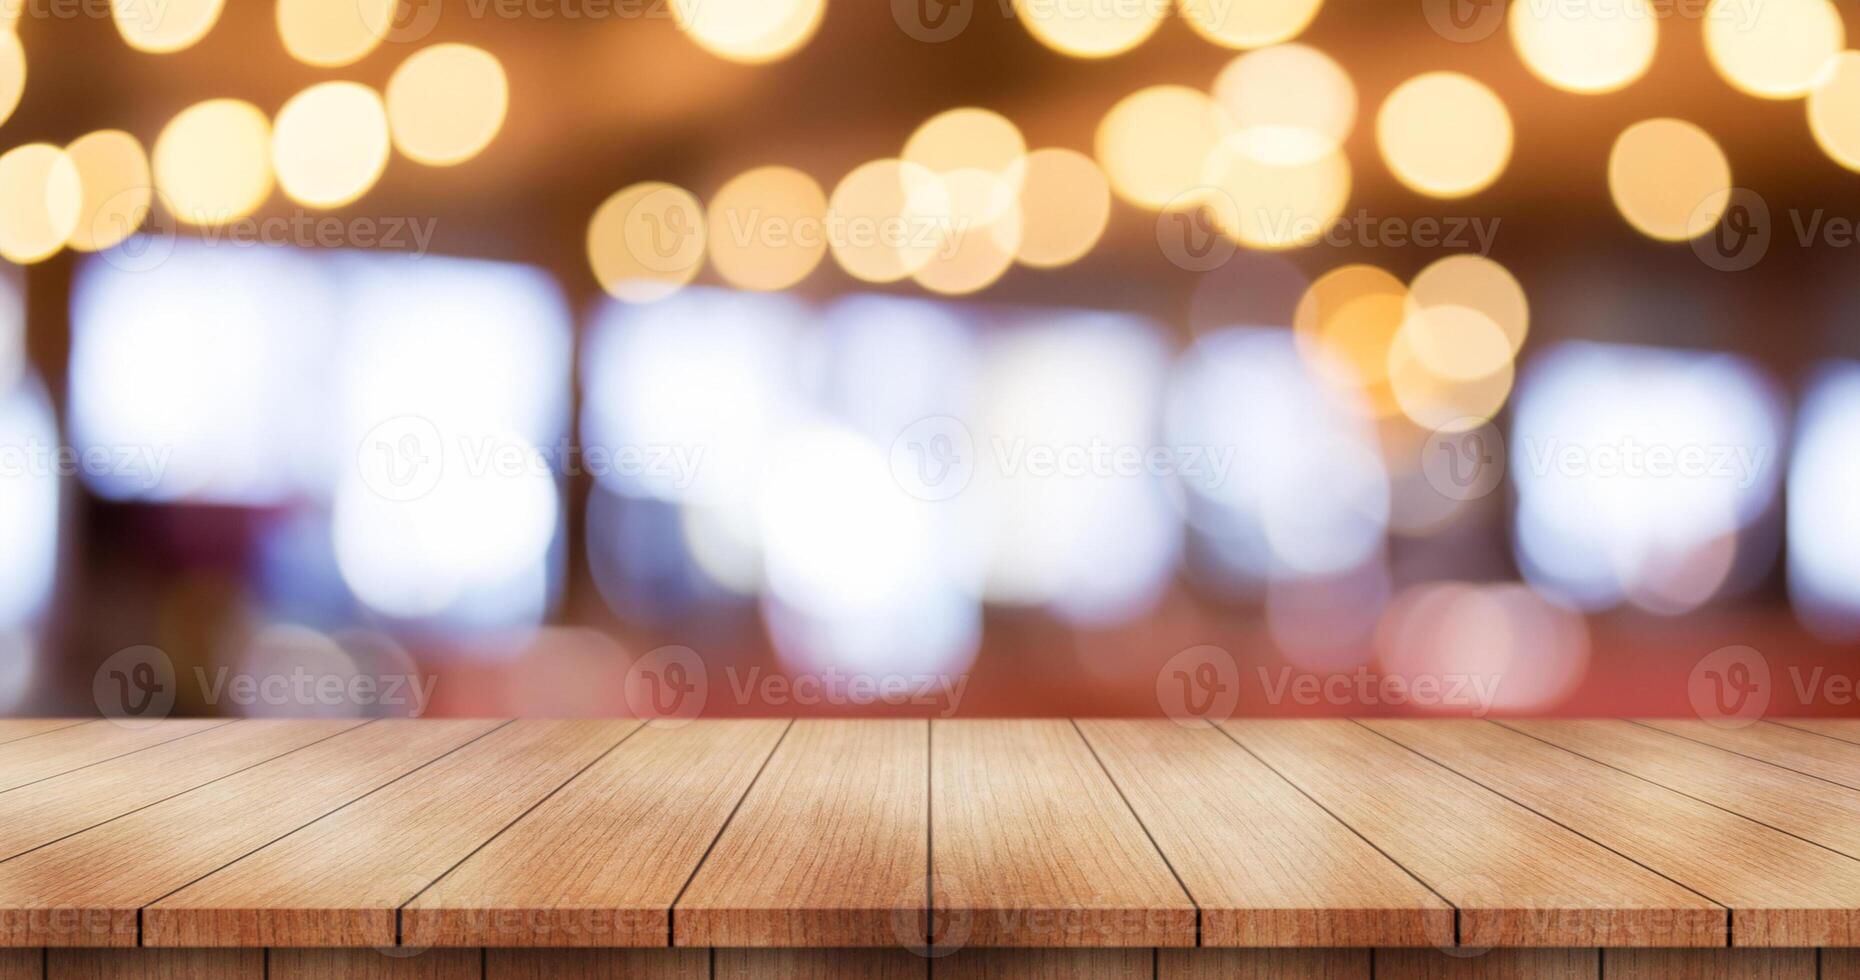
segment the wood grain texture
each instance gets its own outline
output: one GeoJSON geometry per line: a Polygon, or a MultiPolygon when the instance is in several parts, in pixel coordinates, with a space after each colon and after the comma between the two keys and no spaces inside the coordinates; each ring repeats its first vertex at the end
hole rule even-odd
{"type": "Polygon", "coordinates": [[[143,750],[228,724],[227,719],[164,719],[147,726],[127,727],[105,720],[54,730],[32,737],[0,744],[0,792],[143,750]]]}
{"type": "Polygon", "coordinates": [[[1340,721],[1229,721],[1223,725],[1253,752],[1461,910],[1460,939],[1466,946],[1723,946],[1728,915],[1720,906],[1356,724],[1340,721]]]}
{"type": "Polygon", "coordinates": [[[486,951],[485,980],[707,980],[710,976],[710,951],[704,950],[668,949],[492,949],[486,951]]]}
{"type": "Polygon", "coordinates": [[[138,939],[138,909],[398,778],[498,726],[496,721],[387,720],[370,723],[17,857],[0,864],[0,946],[133,946],[138,939]]]}
{"type": "Polygon", "coordinates": [[[270,950],[266,966],[266,980],[480,980],[482,972],[482,953],[478,950],[452,949],[398,952],[385,952],[372,949],[316,949],[287,948],[270,950]]]}
{"type": "Polygon", "coordinates": [[[1860,859],[1860,792],[1792,771],[1625,721],[1579,721],[1533,720],[1500,723],[1614,767],[1860,859]]]}
{"type": "Polygon", "coordinates": [[[1377,949],[1374,955],[1374,977],[1378,980],[1597,980],[1601,977],[1598,951],[1594,949],[1489,949],[1485,950],[1377,949]]]}
{"type": "Polygon", "coordinates": [[[43,980],[45,952],[38,950],[0,950],[0,980],[43,980]]]}
{"type": "Polygon", "coordinates": [[[713,963],[712,980],[849,980],[924,980],[927,971],[924,960],[903,949],[717,949],[713,963]]]}
{"type": "Polygon", "coordinates": [[[670,940],[670,908],[787,728],[787,721],[719,720],[668,726],[655,722],[646,726],[402,908],[402,942],[425,946],[664,946],[670,940]]]}
{"type": "Polygon", "coordinates": [[[210,947],[219,946],[393,946],[397,938],[397,910],[404,904],[641,725],[637,720],[514,720],[380,790],[160,900],[143,911],[144,946],[210,947]]]}
{"type": "Polygon", "coordinates": [[[940,980],[1073,980],[1087,976],[1097,980],[1151,980],[1155,971],[1155,952],[1150,949],[980,949],[968,948],[935,960],[931,967],[931,976],[940,980]]]}
{"type": "Polygon", "coordinates": [[[1195,944],[1197,917],[1193,904],[1071,722],[1060,720],[962,720],[932,722],[933,928],[938,946],[1189,946],[1195,944]]]}
{"type": "Polygon", "coordinates": [[[1517,802],[1732,909],[1734,946],[1860,945],[1860,862],[1521,734],[1484,721],[1378,720],[1362,724],[1517,802]]]}
{"type": "Polygon", "coordinates": [[[1769,719],[1770,723],[1831,738],[1860,744],[1860,719],[1844,718],[1836,719],[1782,718],[1769,719]]]}
{"type": "Polygon", "coordinates": [[[48,952],[46,963],[46,980],[265,980],[265,951],[256,949],[244,950],[53,949],[48,952]]]}
{"type": "Polygon", "coordinates": [[[86,723],[96,719],[73,718],[0,718],[0,744],[86,723]]]}
{"type": "Polygon", "coordinates": [[[1860,745],[1789,727],[1762,722],[1744,727],[1721,728],[1696,720],[1646,720],[1638,724],[1853,788],[1860,788],[1860,745]]]}
{"type": "Polygon", "coordinates": [[[0,861],[73,834],[352,729],[364,723],[357,719],[318,721],[244,720],[58,776],[0,794],[0,861]]]}
{"type": "Polygon", "coordinates": [[[1816,952],[1810,949],[1652,950],[1603,949],[1603,975],[1610,980],[1817,980],[1816,952]]]}
{"type": "Polygon", "coordinates": [[[1819,980],[1860,980],[1860,949],[1825,949],[1819,951],[1819,980]]]}
{"type": "Polygon", "coordinates": [[[897,946],[922,941],[927,923],[929,727],[927,721],[803,720],[795,723],[673,909],[676,944],[683,946],[897,946]]]}
{"type": "Polygon", "coordinates": [[[1157,980],[1372,980],[1371,952],[1365,949],[1197,949],[1193,950],[1162,950],[1158,952],[1157,980]]]}
{"type": "Polygon", "coordinates": [[[1172,721],[1079,721],[1079,728],[1202,912],[1201,946],[1313,946],[1450,945],[1453,940],[1453,909],[1412,876],[1218,730],[1203,723],[1191,728],[1172,721]]]}

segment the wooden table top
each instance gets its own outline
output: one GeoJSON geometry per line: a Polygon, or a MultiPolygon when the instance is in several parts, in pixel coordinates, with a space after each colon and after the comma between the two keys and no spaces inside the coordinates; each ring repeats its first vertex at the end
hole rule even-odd
{"type": "Polygon", "coordinates": [[[1860,947],[1860,721],[1769,721],[1727,730],[1696,721],[1417,721],[833,720],[167,720],[132,729],[107,720],[0,720],[0,947],[922,947],[1349,947],[1860,947]]]}

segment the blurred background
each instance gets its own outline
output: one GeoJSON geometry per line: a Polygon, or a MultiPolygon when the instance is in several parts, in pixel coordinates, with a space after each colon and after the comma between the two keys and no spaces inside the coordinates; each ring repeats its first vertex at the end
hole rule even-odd
{"type": "Polygon", "coordinates": [[[174,713],[695,714],[1724,713],[1852,713],[1860,602],[1859,57],[1829,0],[225,0],[7,0],[0,67],[0,712],[111,711],[161,688],[174,713]]]}

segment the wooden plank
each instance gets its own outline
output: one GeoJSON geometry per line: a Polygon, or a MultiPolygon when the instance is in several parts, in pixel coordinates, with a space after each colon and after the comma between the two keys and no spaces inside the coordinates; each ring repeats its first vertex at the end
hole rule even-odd
{"type": "Polygon", "coordinates": [[[716,980],[818,980],[831,977],[835,980],[924,980],[926,973],[925,960],[901,949],[773,949],[719,949],[715,951],[712,976],[716,980]]]}
{"type": "Polygon", "coordinates": [[[670,941],[670,908],[787,728],[787,721],[707,720],[681,725],[649,724],[402,908],[403,943],[428,946],[664,946],[670,941]]]}
{"type": "Polygon", "coordinates": [[[1860,980],[1860,949],[1825,949],[1819,951],[1820,980],[1860,980]]]}
{"type": "Polygon", "coordinates": [[[636,729],[639,720],[519,720],[486,735],[372,795],[319,820],[147,907],[142,914],[144,946],[212,947],[217,946],[393,946],[397,939],[397,909],[636,729]]]}
{"type": "Polygon", "coordinates": [[[1155,952],[1150,949],[979,949],[969,948],[935,960],[929,973],[936,980],[1075,980],[1084,976],[1096,980],[1152,980],[1155,969],[1155,952]]]}
{"type": "Polygon", "coordinates": [[[707,980],[711,976],[709,950],[662,949],[491,949],[486,951],[485,980],[707,980]]]}
{"type": "Polygon", "coordinates": [[[1636,723],[1694,741],[1854,788],[1860,788],[1860,745],[1793,728],[1761,722],[1738,728],[1721,728],[1697,720],[1644,720],[1636,723]]]}
{"type": "Polygon", "coordinates": [[[44,980],[44,965],[45,953],[40,950],[0,950],[0,980],[44,980]]]}
{"type": "Polygon", "coordinates": [[[1598,951],[1594,949],[1511,949],[1476,950],[1400,949],[1377,949],[1374,955],[1374,977],[1378,980],[1597,980],[1601,975],[1598,951]]]}
{"type": "Polygon", "coordinates": [[[310,721],[256,719],[240,721],[0,794],[0,861],[286,754],[364,724],[359,718],[310,721]]]}
{"type": "Polygon", "coordinates": [[[1722,907],[1350,721],[1229,721],[1224,726],[1258,756],[1460,909],[1460,941],[1467,946],[1723,946],[1728,916],[1722,907]]]}
{"type": "Polygon", "coordinates": [[[1073,725],[1065,720],[963,720],[932,722],[933,939],[938,946],[1191,946],[1196,942],[1196,909],[1073,725]]]}
{"type": "Polygon", "coordinates": [[[928,850],[928,721],[804,720],[795,723],[673,910],[677,946],[900,946],[926,935],[928,850]]]}
{"type": "Polygon", "coordinates": [[[46,964],[46,980],[263,980],[265,973],[265,950],[151,950],[129,949],[54,949],[49,951],[46,964]]]}
{"type": "Polygon", "coordinates": [[[1169,720],[1081,721],[1080,729],[1201,910],[1201,946],[1313,946],[1450,945],[1453,941],[1453,908],[1216,728],[1199,722],[1194,728],[1169,720]]]}
{"type": "Polygon", "coordinates": [[[285,948],[270,950],[267,962],[266,980],[480,980],[482,973],[482,954],[480,950],[450,949],[411,951],[365,949],[319,949],[285,948]]]}
{"type": "Polygon", "coordinates": [[[0,743],[33,737],[44,733],[87,723],[96,719],[72,718],[0,718],[0,743]]]}
{"type": "Polygon", "coordinates": [[[127,727],[103,720],[55,730],[30,738],[0,744],[0,792],[149,748],[229,724],[229,719],[164,719],[147,726],[127,727]]]}
{"type": "Polygon", "coordinates": [[[1171,950],[1158,951],[1157,980],[1372,980],[1371,952],[1366,949],[1213,949],[1171,950]]]}
{"type": "Polygon", "coordinates": [[[1622,720],[1576,721],[1532,720],[1501,722],[1509,727],[1752,819],[1852,856],[1860,859],[1860,792],[1622,720]]]}
{"type": "Polygon", "coordinates": [[[1733,946],[1860,945],[1860,863],[1808,842],[1486,721],[1378,720],[1362,724],[1503,795],[1732,909],[1733,946]]]}
{"type": "Polygon", "coordinates": [[[1860,719],[1847,718],[1833,719],[1787,718],[1778,718],[1769,720],[1774,724],[1849,742],[1860,743],[1860,719]]]}
{"type": "Polygon", "coordinates": [[[1604,976],[1610,980],[1817,980],[1817,952],[1812,949],[1749,949],[1697,950],[1608,949],[1602,951],[1604,976]]]}
{"type": "Polygon", "coordinates": [[[499,726],[495,721],[386,720],[373,722],[9,860],[0,864],[0,946],[134,946],[139,909],[499,726]]]}

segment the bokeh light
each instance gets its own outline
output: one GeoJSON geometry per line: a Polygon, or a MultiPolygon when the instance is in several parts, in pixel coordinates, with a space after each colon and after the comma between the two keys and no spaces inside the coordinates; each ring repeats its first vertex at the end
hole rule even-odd
{"type": "Polygon", "coordinates": [[[920,165],[895,159],[883,159],[865,163],[844,176],[829,197],[829,241],[835,262],[850,275],[866,282],[885,283],[906,278],[930,263],[952,228],[950,188],[938,174],[920,165]]]}
{"type": "Polygon", "coordinates": [[[1214,542],[1212,553],[1238,587],[1256,587],[1268,582],[1342,573],[1368,562],[1381,549],[1388,515],[1388,482],[1363,413],[1308,367],[1290,330],[1265,327],[1232,327],[1205,334],[1178,360],[1170,380],[1165,425],[1170,445],[1204,447],[1229,455],[1234,467],[1221,479],[1184,479],[1182,483],[1194,502],[1188,513],[1195,528],[1214,542]]]}
{"type": "Polygon", "coordinates": [[[1144,41],[1157,29],[1170,7],[1164,0],[1132,0],[1108,4],[1100,0],[1014,0],[1014,14],[1034,37],[1053,50],[1079,58],[1104,58],[1128,51],[1144,41]]]}
{"type": "Polygon", "coordinates": [[[1643,76],[1651,65],[1658,45],[1659,20],[1650,0],[1564,0],[1554,3],[1521,2],[1512,4],[1508,18],[1511,39],[1526,67],[1541,80],[1559,89],[1576,93],[1593,94],[1619,90],[1643,76]]]}
{"type": "Polygon", "coordinates": [[[1860,634],[1860,512],[1852,504],[1860,495],[1860,366],[1850,361],[1824,365],[1810,387],[1799,411],[1796,441],[1787,476],[1788,588],[1797,614],[1814,632],[1834,642],[1850,642],[1860,634]]]}
{"type": "Polygon", "coordinates": [[[289,55],[306,64],[325,68],[346,66],[359,60],[374,50],[393,28],[399,0],[276,0],[276,21],[280,37],[289,55]]]}
{"type": "Polygon", "coordinates": [[[1398,180],[1415,191],[1432,197],[1453,198],[1474,194],[1492,184],[1505,169],[1513,149],[1513,128],[1510,115],[1501,99],[1487,86],[1465,75],[1451,72],[1430,72],[1404,81],[1386,98],[1377,116],[1377,138],[1382,158],[1398,180]]]}
{"type": "Polygon", "coordinates": [[[596,210],[589,223],[586,238],[587,257],[596,279],[611,296],[630,302],[653,302],[671,295],[693,279],[701,267],[707,246],[706,219],[702,205],[687,190],[661,182],[642,182],[617,191],[596,210]]]}
{"type": "Polygon", "coordinates": [[[1469,253],[1449,256],[1432,263],[1419,272],[1409,284],[1408,309],[1410,317],[1438,308],[1463,308],[1483,316],[1503,332],[1512,355],[1520,350],[1529,331],[1529,304],[1523,289],[1511,272],[1498,262],[1481,255],[1469,253]]]}
{"type": "MultiPolygon", "coordinates": [[[[0,473],[0,635],[13,635],[34,623],[51,601],[57,567],[61,486],[56,472],[49,468],[14,465],[0,473]]],[[[35,379],[0,387],[0,445],[20,448],[58,446],[59,436],[49,399],[35,379]]],[[[27,655],[30,651],[8,649],[4,640],[0,640],[0,657],[27,655]]],[[[0,701],[6,698],[6,683],[0,681],[0,701]]]]}
{"type": "Polygon", "coordinates": [[[909,136],[900,158],[941,175],[964,169],[978,169],[995,175],[1017,191],[1023,178],[1027,148],[1020,130],[1006,117],[986,109],[967,107],[945,111],[925,121],[909,136]]]}
{"type": "Polygon", "coordinates": [[[1402,414],[1421,429],[1451,433],[1471,431],[1498,414],[1512,392],[1515,375],[1514,363],[1508,358],[1500,358],[1491,344],[1504,342],[1490,322],[1477,318],[1468,334],[1485,329],[1483,355],[1469,355],[1449,348],[1440,349],[1433,356],[1456,370],[1451,373],[1420,357],[1407,319],[1389,347],[1387,373],[1388,388],[1402,414]],[[1494,362],[1498,365],[1487,373],[1477,375],[1476,370],[1494,362]]]}
{"type": "Polygon", "coordinates": [[[1178,0],[1178,9],[1191,28],[1210,41],[1230,48],[1252,48],[1287,41],[1301,33],[1316,15],[1323,0],[1253,0],[1244,3],[1227,0],[1178,0]]]}
{"type": "Polygon", "coordinates": [[[1248,247],[1272,250],[1306,246],[1318,241],[1342,213],[1349,199],[1351,175],[1347,157],[1336,151],[1305,162],[1277,164],[1253,156],[1246,143],[1229,136],[1210,153],[1205,164],[1202,183],[1208,190],[1202,201],[1211,219],[1225,234],[1248,247]]]}
{"type": "Polygon", "coordinates": [[[1020,219],[1020,241],[1014,257],[1022,264],[1038,268],[1055,268],[1070,264],[1089,252],[1102,236],[1109,220],[1112,197],[1107,179],[1095,162],[1084,154],[1065,148],[1042,148],[1027,155],[1019,201],[1020,219]]]}
{"type": "Polygon", "coordinates": [[[826,0],[671,0],[670,8],[677,23],[696,43],[717,56],[734,61],[752,64],[764,63],[786,57],[804,45],[817,31],[825,12],[826,0]]]}
{"type": "Polygon", "coordinates": [[[83,135],[65,148],[77,171],[81,188],[79,216],[69,242],[73,249],[89,252],[109,248],[124,240],[146,221],[153,197],[149,160],[140,142],[134,136],[119,130],[103,130],[83,135]]]}
{"type": "Polygon", "coordinates": [[[1829,0],[1764,0],[1760,3],[1748,3],[1741,0],[1713,0],[1704,15],[1706,50],[1715,69],[1730,85],[1747,94],[1770,99],[1789,99],[1807,95],[1845,44],[1845,28],[1839,9],[1829,0]]]}
{"type": "Polygon", "coordinates": [[[925,263],[912,274],[915,281],[933,291],[951,296],[976,292],[995,282],[1012,266],[1022,239],[1022,218],[1017,192],[999,174],[975,168],[967,168],[939,176],[949,202],[948,217],[936,246],[925,263]]]}
{"type": "Polygon", "coordinates": [[[1608,166],[1609,190],[1619,211],[1632,226],[1645,235],[1663,241],[1683,241],[1700,236],[1717,224],[1729,202],[1733,179],[1729,164],[1714,138],[1693,123],[1671,118],[1657,118],[1636,123],[1622,132],[1611,150],[1608,166]]]}
{"type": "Polygon", "coordinates": [[[0,28],[0,123],[4,123],[17,107],[24,92],[27,79],[27,62],[22,43],[16,34],[0,28]]]}
{"type": "Polygon", "coordinates": [[[1292,319],[1299,350],[1315,373],[1335,385],[1360,389],[1370,396],[1370,406],[1380,414],[1389,410],[1386,392],[1390,348],[1406,316],[1407,289],[1399,279],[1377,267],[1360,263],[1337,268],[1313,281],[1298,302],[1292,319]]]}
{"type": "Polygon", "coordinates": [[[1206,158],[1232,129],[1225,113],[1209,96],[1195,89],[1177,85],[1161,85],[1143,89],[1118,102],[1103,118],[1096,132],[1096,156],[1117,195],[1131,203],[1157,211],[1201,185],[1206,158]]]}
{"type": "Polygon", "coordinates": [[[315,207],[337,207],[361,197],[373,186],[385,169],[390,152],[390,141],[386,111],[379,96],[365,85],[341,81],[316,84],[295,95],[280,109],[273,127],[271,153],[279,185],[286,194],[298,202],[315,207]]]}
{"type": "Polygon", "coordinates": [[[1816,142],[1829,157],[1847,169],[1860,171],[1860,51],[1844,51],[1831,60],[1823,77],[1809,93],[1807,99],[1807,116],[1816,142]]]}
{"type": "Polygon", "coordinates": [[[450,166],[469,160],[488,146],[503,124],[509,101],[508,80],[498,59],[482,49],[458,43],[445,43],[424,48],[406,59],[390,77],[386,90],[386,106],[395,147],[404,155],[420,163],[435,166],[450,166]]]}
{"type": "Polygon", "coordinates": [[[82,187],[77,167],[65,150],[47,143],[31,143],[0,154],[0,257],[21,264],[40,261],[59,251],[77,228],[82,200],[82,187]]]}
{"type": "Polygon", "coordinates": [[[781,290],[800,282],[821,262],[826,250],[826,198],[818,183],[807,174],[791,167],[769,166],[750,170],[731,179],[713,197],[709,205],[707,244],[711,263],[725,280],[736,287],[757,290],[781,290]]]}
{"type": "Polygon", "coordinates": [[[111,0],[112,17],[119,34],[132,48],[149,53],[172,53],[189,47],[201,40],[214,26],[222,11],[224,0],[163,0],[157,4],[145,0],[111,0]]]}
{"type": "MultiPolygon", "coordinates": [[[[1473,383],[1508,369],[1528,333],[1529,307],[1521,287],[1503,266],[1480,255],[1466,254],[1447,257],[1428,266],[1410,283],[1402,332],[1403,356],[1413,356],[1413,366],[1451,387],[1473,383]]],[[[1411,403],[1419,392],[1411,389],[1417,378],[1407,378],[1411,403]]]]}
{"type": "Polygon", "coordinates": [[[1508,473],[1519,493],[1515,543],[1526,577],[1533,585],[1566,603],[1594,610],[1627,601],[1657,613],[1674,614],[1695,608],[1717,594],[1731,567],[1739,533],[1773,504],[1781,474],[1781,407],[1769,382],[1733,355],[1568,341],[1539,355],[1530,365],[1514,410],[1508,473]]]}
{"type": "Polygon", "coordinates": [[[1350,135],[1356,119],[1357,97],[1353,81],[1341,65],[1318,49],[1302,44],[1284,44],[1249,52],[1233,59],[1216,77],[1212,94],[1234,129],[1226,142],[1236,142],[1246,155],[1269,165],[1286,166],[1308,163],[1333,155],[1350,135]]]}
{"type": "Polygon", "coordinates": [[[1377,637],[1380,667],[1391,675],[1411,678],[1461,677],[1482,690],[1490,703],[1458,705],[1453,710],[1483,709],[1510,712],[1546,711],[1567,699],[1586,676],[1591,661],[1588,628],[1580,615],[1551,603],[1528,588],[1515,583],[1481,584],[1447,581],[1414,586],[1399,594],[1386,612],[1377,637]]]}
{"type": "Polygon", "coordinates": [[[270,159],[270,125],[264,114],[249,102],[233,99],[215,99],[195,104],[176,115],[157,138],[152,155],[153,176],[164,203],[178,221],[195,225],[218,225],[246,216],[259,207],[273,188],[273,172],[270,159]]]}

